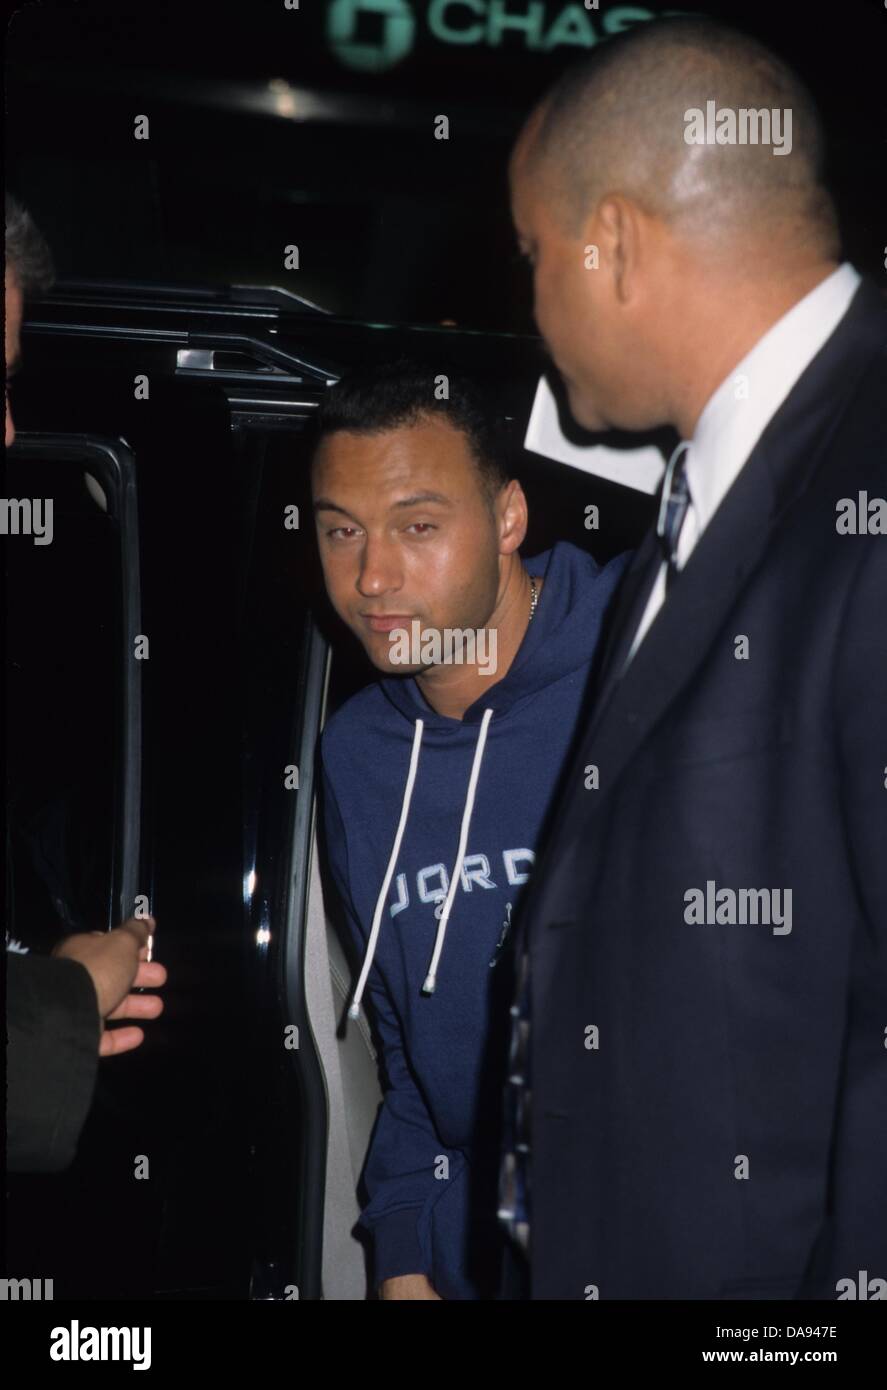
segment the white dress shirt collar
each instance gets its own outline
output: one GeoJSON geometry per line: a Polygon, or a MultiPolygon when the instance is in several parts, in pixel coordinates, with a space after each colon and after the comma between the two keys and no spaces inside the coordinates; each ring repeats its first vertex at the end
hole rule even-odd
{"type": "MultiPolygon", "coordinates": [[[[781,317],[762,337],[709,398],[698,421],[684,462],[690,500],[677,543],[676,568],[684,568],[698,541],[744,465],[769,422],[818,351],[822,348],[847,310],[862,278],[850,264],[845,262],[781,317]]],[[[660,567],[625,664],[629,664],[665,600],[665,562],[660,567]]]]}
{"type": "Polygon", "coordinates": [[[846,261],[789,310],[762,337],[710,397],[698,421],[686,464],[686,475],[695,518],[695,541],[706,527],[774,414],[845,314],[860,283],[860,274],[846,261]]]}

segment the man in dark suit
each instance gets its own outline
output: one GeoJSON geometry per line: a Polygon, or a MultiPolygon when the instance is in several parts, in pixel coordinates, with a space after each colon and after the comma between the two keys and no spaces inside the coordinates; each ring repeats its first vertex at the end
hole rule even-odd
{"type": "Polygon", "coordinates": [[[656,530],[645,538],[617,598],[585,736],[531,889],[524,925],[529,967],[516,1030],[502,1211],[530,1255],[535,1299],[887,1297],[887,345],[887,303],[841,256],[833,207],[821,183],[822,135],[811,99],[792,71],[756,42],[707,20],[676,18],[646,25],[606,44],[563,80],[531,116],[512,157],[512,202],[518,235],[535,266],[536,318],[583,426],[640,429],[671,422],[682,438],[667,467],[656,530]],[[770,141],[747,139],[749,112],[770,141]]]}

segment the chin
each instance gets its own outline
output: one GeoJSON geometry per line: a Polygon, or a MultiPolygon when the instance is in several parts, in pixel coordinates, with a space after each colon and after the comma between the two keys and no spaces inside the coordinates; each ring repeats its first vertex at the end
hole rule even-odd
{"type": "Polygon", "coordinates": [[[379,671],[388,676],[399,677],[416,676],[431,668],[422,664],[413,665],[405,663],[390,663],[382,664],[375,662],[375,666],[379,671]]]}
{"type": "Polygon", "coordinates": [[[426,668],[420,663],[416,665],[408,663],[401,663],[391,662],[389,652],[381,653],[377,650],[363,643],[365,652],[370,662],[379,673],[386,676],[409,676],[417,674],[426,668]]]}
{"type": "Polygon", "coordinates": [[[568,385],[567,392],[571,413],[576,423],[586,430],[599,432],[609,429],[610,425],[595,408],[592,402],[586,397],[578,392],[575,387],[568,385]]]}

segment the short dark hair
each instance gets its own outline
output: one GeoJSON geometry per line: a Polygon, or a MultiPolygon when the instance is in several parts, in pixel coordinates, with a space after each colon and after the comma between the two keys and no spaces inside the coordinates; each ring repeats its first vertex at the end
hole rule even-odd
{"type": "Polygon", "coordinates": [[[52,256],[47,244],[26,208],[13,195],[6,193],[5,198],[5,246],[6,264],[23,296],[47,292],[55,278],[52,256]]]}
{"type": "Polygon", "coordinates": [[[508,422],[497,414],[494,402],[478,382],[459,369],[436,363],[433,367],[402,356],[396,360],[354,368],[328,389],[321,403],[318,420],[320,439],[341,430],[365,435],[415,425],[429,418],[440,418],[465,435],[480,476],[482,491],[489,504],[510,479],[508,422]]]}

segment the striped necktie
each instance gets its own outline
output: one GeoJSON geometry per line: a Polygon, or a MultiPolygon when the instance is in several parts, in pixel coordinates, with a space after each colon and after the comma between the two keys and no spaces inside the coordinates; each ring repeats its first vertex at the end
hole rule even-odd
{"type": "Polygon", "coordinates": [[[685,466],[690,441],[682,441],[673,452],[667,466],[662,489],[656,532],[663,559],[667,566],[665,577],[666,593],[678,572],[677,559],[677,548],[682,527],[691,501],[685,466]]]}

